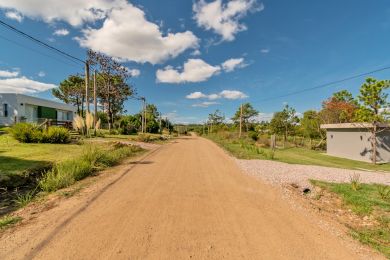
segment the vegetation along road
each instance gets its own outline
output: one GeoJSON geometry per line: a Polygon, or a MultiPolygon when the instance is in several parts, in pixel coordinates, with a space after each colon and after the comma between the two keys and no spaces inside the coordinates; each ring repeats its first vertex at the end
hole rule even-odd
{"type": "Polygon", "coordinates": [[[5,233],[0,240],[0,259],[142,259],[183,259],[187,258],[202,259],[208,258],[217,259],[354,259],[358,257],[350,247],[344,246],[345,241],[325,231],[311,222],[301,213],[292,209],[281,197],[277,190],[240,172],[234,161],[224,151],[211,141],[198,137],[185,137],[163,146],[139,163],[125,166],[133,168],[114,183],[101,190],[95,198],[81,198],[71,207],[61,204],[10,232],[5,233]]]}

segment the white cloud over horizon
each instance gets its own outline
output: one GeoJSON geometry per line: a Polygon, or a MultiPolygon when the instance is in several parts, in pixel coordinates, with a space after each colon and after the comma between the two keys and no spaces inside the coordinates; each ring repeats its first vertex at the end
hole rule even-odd
{"type": "Polygon", "coordinates": [[[248,12],[255,12],[262,11],[264,7],[263,3],[258,4],[256,0],[231,0],[225,4],[220,0],[216,0],[211,2],[207,2],[204,0],[199,0],[193,4],[194,18],[196,21],[198,26],[207,30],[211,30],[220,35],[224,41],[234,41],[236,33],[247,30],[247,26],[239,21],[246,16],[248,12]]]}
{"type": "Polygon", "coordinates": [[[242,99],[248,98],[249,96],[242,92],[237,90],[224,90],[216,94],[211,94],[207,95],[201,92],[193,92],[186,96],[187,99],[207,99],[211,100],[222,99],[227,99],[231,100],[242,99]]]}
{"type": "Polygon", "coordinates": [[[32,80],[22,76],[23,77],[12,78],[0,79],[0,93],[10,93],[31,94],[46,91],[57,87],[56,85],[52,84],[44,83],[37,81],[32,80]]]}
{"type": "Polygon", "coordinates": [[[193,104],[192,107],[199,107],[206,108],[210,106],[220,104],[220,103],[213,101],[204,101],[204,102],[193,104]]]}
{"type": "Polygon", "coordinates": [[[96,29],[92,28],[87,28],[82,30],[83,36],[76,39],[82,47],[90,48],[95,50],[120,59],[123,61],[132,61],[140,63],[146,63],[157,64],[176,57],[188,49],[198,49],[199,39],[190,31],[163,34],[160,30],[159,25],[151,22],[146,19],[144,11],[128,3],[126,6],[112,11],[105,20],[101,28],[96,29]]]}

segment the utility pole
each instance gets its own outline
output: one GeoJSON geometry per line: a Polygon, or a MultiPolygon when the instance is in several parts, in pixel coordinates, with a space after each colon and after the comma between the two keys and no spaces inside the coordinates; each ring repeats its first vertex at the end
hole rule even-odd
{"type": "Polygon", "coordinates": [[[86,62],[85,63],[85,96],[87,112],[89,113],[90,112],[89,99],[89,65],[88,61],[86,62]]]}
{"type": "MultiPolygon", "coordinates": [[[[94,86],[93,90],[94,100],[94,127],[96,127],[97,121],[97,93],[96,95],[97,89],[97,72],[95,69],[94,74],[94,86]]],[[[96,133],[96,128],[95,131],[96,133]]]]}
{"type": "Polygon", "coordinates": [[[242,118],[243,110],[243,106],[241,103],[240,110],[240,118],[239,133],[239,138],[241,138],[242,132],[242,118]]]}
{"type": "Polygon", "coordinates": [[[159,131],[161,135],[162,133],[162,122],[161,113],[159,116],[159,131]]]}
{"type": "Polygon", "coordinates": [[[146,134],[147,130],[147,126],[146,111],[146,100],[144,97],[144,131],[146,134]]]}

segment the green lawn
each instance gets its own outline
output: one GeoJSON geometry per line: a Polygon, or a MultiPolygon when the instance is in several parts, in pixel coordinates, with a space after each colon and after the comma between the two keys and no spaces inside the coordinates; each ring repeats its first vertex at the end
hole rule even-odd
{"type": "Polygon", "coordinates": [[[294,148],[276,149],[274,155],[269,148],[258,148],[253,141],[246,139],[241,140],[237,139],[222,138],[220,135],[214,134],[206,136],[206,137],[215,142],[232,154],[234,156],[241,159],[265,159],[263,160],[271,159],[292,164],[315,165],[339,168],[375,170],[386,171],[390,171],[390,164],[373,165],[369,163],[351,160],[327,155],[322,151],[316,151],[305,148],[294,148]]]}
{"type": "Polygon", "coordinates": [[[32,144],[20,143],[7,134],[0,135],[0,180],[6,176],[23,175],[28,170],[44,167],[54,162],[77,156],[81,153],[82,150],[80,145],[72,144],[32,144]]]}
{"type": "Polygon", "coordinates": [[[356,227],[348,225],[351,231],[352,236],[364,243],[375,248],[390,258],[390,187],[381,185],[371,184],[360,184],[360,188],[355,191],[350,183],[330,183],[312,180],[313,184],[334,193],[339,195],[342,199],[345,206],[349,208],[354,212],[361,216],[370,216],[376,220],[377,224],[370,227],[356,227]]]}

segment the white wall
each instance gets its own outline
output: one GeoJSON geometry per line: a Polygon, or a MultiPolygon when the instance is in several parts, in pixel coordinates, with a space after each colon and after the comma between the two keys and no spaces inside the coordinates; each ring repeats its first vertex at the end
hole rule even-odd
{"type": "Polygon", "coordinates": [[[16,96],[13,94],[1,94],[0,92],[0,125],[6,125],[6,126],[10,125],[14,123],[14,117],[19,115],[18,114],[18,105],[16,96]],[[3,106],[4,104],[8,104],[8,115],[6,118],[4,115],[3,106]]]}

